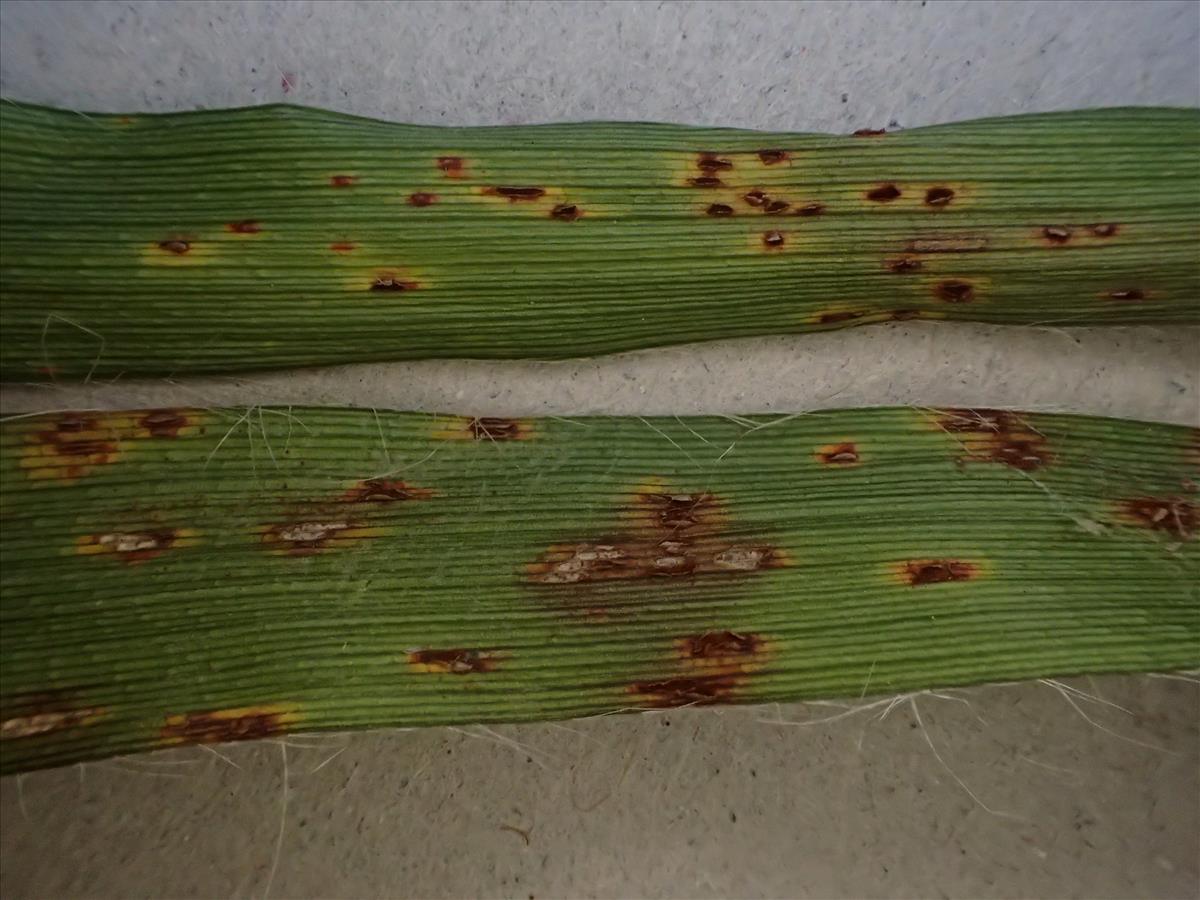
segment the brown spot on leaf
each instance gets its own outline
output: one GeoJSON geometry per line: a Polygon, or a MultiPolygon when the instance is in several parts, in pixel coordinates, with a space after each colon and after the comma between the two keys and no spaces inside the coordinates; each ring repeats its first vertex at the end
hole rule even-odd
{"type": "Polygon", "coordinates": [[[229,232],[237,234],[256,234],[262,232],[261,223],[255,220],[243,220],[241,221],[227,223],[225,227],[229,232]]]}
{"type": "Polygon", "coordinates": [[[862,317],[864,313],[856,311],[843,310],[823,313],[819,315],[818,320],[819,324],[833,324],[856,320],[862,317]]]}
{"type": "Polygon", "coordinates": [[[854,467],[860,463],[860,457],[855,442],[842,442],[826,445],[818,448],[815,455],[818,462],[825,466],[846,467],[854,467]]]}
{"type": "Polygon", "coordinates": [[[1048,439],[1027,424],[1019,415],[1003,410],[975,409],[946,409],[939,412],[936,425],[955,438],[966,453],[961,462],[998,462],[1023,471],[1033,471],[1053,461],[1054,455],[1048,448],[1048,439]]]}
{"type": "Polygon", "coordinates": [[[784,212],[791,206],[789,202],[782,200],[775,200],[769,202],[764,208],[764,212],[767,214],[780,214],[784,212]]]}
{"type": "Polygon", "coordinates": [[[900,576],[912,587],[931,584],[970,580],[978,574],[978,566],[974,563],[952,559],[921,559],[904,561],[900,566],[900,576]]]}
{"type": "Polygon", "coordinates": [[[460,178],[464,177],[465,171],[465,166],[463,158],[456,156],[441,156],[436,159],[436,166],[447,178],[460,178]]]}
{"type": "Polygon", "coordinates": [[[824,213],[825,209],[824,205],[815,202],[803,205],[795,210],[795,215],[803,217],[813,217],[818,216],[824,213]]]}
{"type": "Polygon", "coordinates": [[[544,196],[546,192],[544,188],[531,186],[495,186],[483,188],[483,194],[498,196],[508,199],[510,203],[534,201],[544,196]]]}
{"type": "Polygon", "coordinates": [[[409,195],[406,202],[415,207],[426,207],[432,205],[438,201],[438,195],[433,193],[418,191],[409,195]]]}
{"type": "Polygon", "coordinates": [[[779,163],[788,161],[789,157],[789,153],[784,150],[770,149],[758,150],[758,157],[764,165],[774,165],[779,163]]]}
{"type": "Polygon", "coordinates": [[[764,205],[768,202],[768,196],[761,190],[757,189],[753,189],[744,194],[742,199],[749,205],[755,207],[760,207],[764,205]]]}
{"type": "Polygon", "coordinates": [[[1188,539],[1196,532],[1198,520],[1197,507],[1189,501],[1181,498],[1163,497],[1138,497],[1122,501],[1119,505],[1120,518],[1128,523],[1155,530],[1165,531],[1180,539],[1188,539]]]}
{"type": "Polygon", "coordinates": [[[420,672],[461,675],[492,672],[497,666],[499,657],[496,653],[490,651],[467,649],[417,649],[407,651],[407,662],[420,672]]]}
{"type": "Polygon", "coordinates": [[[257,529],[262,545],[273,554],[291,556],[309,556],[349,546],[360,539],[377,536],[382,533],[380,528],[365,527],[362,523],[343,520],[328,519],[317,521],[293,521],[262,526],[257,529]]]}
{"type": "Polygon", "coordinates": [[[550,212],[551,217],[558,220],[571,222],[580,218],[583,214],[582,210],[575,204],[558,204],[550,212]]]}
{"type": "Polygon", "coordinates": [[[329,245],[329,249],[338,254],[344,254],[352,252],[357,249],[357,244],[350,242],[334,242],[329,245]]]}
{"type": "Polygon", "coordinates": [[[935,295],[939,300],[950,303],[965,303],[972,302],[976,296],[973,285],[967,282],[955,280],[948,280],[936,284],[934,291],[935,295]]]}
{"type": "Polygon", "coordinates": [[[189,241],[180,239],[168,239],[158,243],[158,247],[162,250],[169,253],[177,255],[184,255],[190,251],[191,245],[189,241]]]}
{"type": "Polygon", "coordinates": [[[177,438],[182,429],[193,424],[188,415],[183,411],[171,409],[159,409],[148,412],[138,420],[138,424],[152,437],[170,439],[177,438]]]}
{"type": "Polygon", "coordinates": [[[120,455],[119,435],[106,425],[96,416],[68,411],[47,422],[45,427],[25,435],[20,465],[31,479],[53,479],[65,482],[71,482],[91,472],[96,467],[114,462],[120,455]]]}
{"type": "Polygon", "coordinates": [[[1068,228],[1060,226],[1047,226],[1042,229],[1041,233],[1044,239],[1049,243],[1055,245],[1059,245],[1067,243],[1072,238],[1072,231],[1068,228]]]}
{"type": "Polygon", "coordinates": [[[770,231],[762,234],[762,243],[765,249],[770,250],[778,250],[783,248],[786,242],[783,233],[776,231],[770,231]]]}
{"type": "Polygon", "coordinates": [[[210,744],[259,739],[285,733],[300,717],[292,708],[280,705],[263,705],[237,708],[191,712],[168,716],[160,730],[160,741],[165,744],[210,744]]]}
{"type": "Polygon", "coordinates": [[[493,417],[479,417],[471,419],[468,428],[474,440],[504,441],[521,439],[522,435],[522,424],[517,420],[493,417]]]}
{"type": "Polygon", "coordinates": [[[708,174],[719,171],[733,170],[734,166],[731,160],[717,157],[714,153],[702,153],[697,161],[697,168],[708,174]]]}
{"type": "Polygon", "coordinates": [[[415,282],[403,279],[396,274],[378,274],[370,284],[369,290],[373,292],[402,292],[416,289],[419,285],[415,282]]]}
{"type": "Polygon", "coordinates": [[[897,309],[890,313],[889,318],[895,321],[905,321],[920,318],[923,313],[921,309],[897,309]]]}
{"type": "Polygon", "coordinates": [[[41,692],[6,696],[0,703],[0,740],[27,738],[90,724],[104,716],[108,710],[101,707],[79,705],[76,692],[63,690],[51,690],[41,692]]]}
{"type": "Polygon", "coordinates": [[[175,528],[158,528],[141,531],[121,531],[86,535],[76,540],[76,553],[83,555],[113,554],[124,563],[131,564],[141,563],[160,556],[178,546],[189,546],[196,543],[194,530],[175,528]]]}
{"type": "Polygon", "coordinates": [[[910,257],[902,257],[886,261],[886,266],[889,271],[898,274],[904,274],[919,271],[923,268],[923,264],[921,260],[910,257]]]}
{"type": "Polygon", "coordinates": [[[332,175],[329,180],[330,186],[337,188],[345,188],[350,187],[356,184],[358,180],[358,176],[344,174],[332,175]]]}
{"type": "Polygon", "coordinates": [[[869,201],[885,203],[894,201],[902,195],[901,191],[895,184],[887,183],[871,189],[866,192],[865,196],[869,201]]]}
{"type": "Polygon", "coordinates": [[[1095,237],[1102,238],[1109,238],[1115,236],[1119,231],[1119,226],[1111,223],[1102,223],[1089,226],[1089,230],[1095,237]]]}
{"type": "Polygon", "coordinates": [[[628,686],[627,692],[638,697],[642,706],[653,708],[671,708],[695,705],[707,705],[732,701],[741,680],[733,674],[715,673],[706,675],[684,676],[655,681],[638,681],[628,686]]]}
{"type": "Polygon", "coordinates": [[[695,187],[709,189],[723,187],[724,185],[720,178],[708,175],[689,178],[687,183],[695,187]]]}
{"type": "Polygon", "coordinates": [[[715,203],[708,206],[705,213],[710,216],[730,216],[734,214],[734,209],[730,206],[725,204],[715,203]]]}
{"type": "Polygon", "coordinates": [[[339,498],[346,503],[388,503],[430,499],[437,493],[430,489],[417,487],[398,480],[380,479],[365,479],[357,482],[339,498]]]}
{"type": "Polygon", "coordinates": [[[886,129],[880,129],[862,128],[853,132],[853,136],[858,137],[877,137],[887,134],[886,129]]]}
{"type": "Polygon", "coordinates": [[[926,192],[924,201],[926,205],[934,207],[942,207],[946,206],[953,200],[955,193],[952,189],[942,186],[936,186],[928,189],[926,192]]]}
{"type": "Polygon", "coordinates": [[[682,638],[677,644],[681,657],[688,660],[719,660],[733,657],[752,656],[758,652],[764,644],[761,636],[751,633],[742,633],[725,630],[726,631],[710,631],[700,635],[682,638]]]}
{"type": "Polygon", "coordinates": [[[1142,289],[1132,288],[1122,290],[1112,291],[1107,295],[1112,299],[1122,301],[1141,301],[1145,299],[1146,295],[1142,289]]]}

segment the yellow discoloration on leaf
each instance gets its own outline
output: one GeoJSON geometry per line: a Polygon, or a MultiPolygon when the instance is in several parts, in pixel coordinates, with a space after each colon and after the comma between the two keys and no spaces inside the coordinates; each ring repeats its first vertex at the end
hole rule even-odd
{"type": "Polygon", "coordinates": [[[141,563],[159,556],[169,551],[194,546],[200,543],[198,530],[186,528],[157,528],[135,531],[114,531],[84,535],[76,538],[74,550],[76,554],[89,556],[112,555],[129,564],[141,563]]]}
{"type": "Polygon", "coordinates": [[[284,732],[304,718],[294,704],[271,704],[185,713],[167,716],[160,731],[161,744],[168,746],[189,743],[219,743],[268,737],[284,732]]]}
{"type": "Polygon", "coordinates": [[[518,419],[494,417],[446,417],[436,420],[431,434],[432,438],[440,440],[466,440],[484,442],[522,441],[534,439],[536,435],[535,421],[531,419],[518,419]]]}
{"type": "Polygon", "coordinates": [[[89,725],[102,718],[108,711],[100,707],[87,707],[82,709],[46,711],[7,718],[0,722],[0,739],[6,740],[36,736],[75,727],[89,725]]]}

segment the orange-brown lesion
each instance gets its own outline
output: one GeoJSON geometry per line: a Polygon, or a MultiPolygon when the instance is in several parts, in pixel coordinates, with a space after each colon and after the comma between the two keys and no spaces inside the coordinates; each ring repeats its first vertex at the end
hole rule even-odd
{"type": "Polygon", "coordinates": [[[104,718],[108,711],[103,706],[78,706],[74,692],[54,690],[39,693],[18,695],[6,698],[0,706],[0,739],[7,740],[33,737],[90,725],[104,718]]]}
{"type": "Polygon", "coordinates": [[[966,581],[978,578],[984,569],[978,561],[953,558],[917,558],[904,560],[891,564],[889,571],[894,580],[911,587],[942,583],[966,581]]]}
{"type": "Polygon", "coordinates": [[[81,555],[111,555],[128,564],[135,564],[156,558],[171,550],[194,546],[199,543],[199,531],[187,528],[156,528],[138,531],[115,531],[83,535],[75,540],[75,553],[81,555]]]}
{"type": "Polygon", "coordinates": [[[273,704],[191,712],[167,716],[160,730],[160,742],[165,745],[220,743],[263,738],[287,732],[291,726],[303,718],[294,705],[273,704]]]}
{"type": "Polygon", "coordinates": [[[505,655],[493,650],[457,648],[434,649],[424,648],[406,651],[407,664],[415,671],[421,673],[462,675],[487,673],[495,670],[505,655]]]}
{"type": "Polygon", "coordinates": [[[115,421],[99,414],[68,412],[57,416],[26,433],[19,466],[29,478],[36,480],[53,480],[63,483],[71,483],[92,472],[95,468],[113,463],[120,458],[122,451],[120,440],[122,432],[115,421]]]}
{"type": "Polygon", "coordinates": [[[814,454],[815,460],[825,466],[844,468],[855,467],[861,464],[861,454],[857,444],[851,441],[845,441],[836,443],[826,444],[818,447],[814,454]]]}
{"type": "Polygon", "coordinates": [[[366,525],[360,522],[329,517],[316,520],[303,520],[261,525],[253,530],[260,535],[261,544],[271,555],[292,556],[310,556],[348,548],[363,540],[376,538],[385,533],[385,528],[366,525]]]}
{"type": "Polygon", "coordinates": [[[760,634],[726,630],[713,631],[678,638],[673,643],[674,657],[680,672],[667,678],[636,681],[626,686],[626,693],[633,696],[637,705],[650,708],[664,708],[734,702],[738,698],[754,674],[765,669],[775,652],[774,645],[760,634]]]}
{"type": "Polygon", "coordinates": [[[1114,518],[1120,523],[1157,531],[1162,531],[1180,540],[1188,540],[1195,535],[1200,524],[1200,507],[1191,501],[1182,497],[1166,496],[1140,496],[1117,501],[1114,505],[1114,518]]]}
{"type": "Polygon", "coordinates": [[[463,440],[495,442],[532,440],[536,435],[534,421],[530,419],[493,417],[450,417],[437,420],[431,435],[435,440],[463,440]]]}
{"type": "Polygon", "coordinates": [[[1033,471],[1053,462],[1055,457],[1047,437],[1032,426],[1025,416],[1005,410],[983,409],[943,409],[935,412],[933,419],[934,425],[955,440],[964,452],[960,462],[988,462],[1001,464],[1024,471],[1033,471]]]}
{"type": "Polygon", "coordinates": [[[358,504],[384,504],[414,500],[427,500],[437,496],[438,492],[432,489],[415,486],[401,480],[377,478],[360,480],[353,483],[339,498],[342,502],[358,504]]]}

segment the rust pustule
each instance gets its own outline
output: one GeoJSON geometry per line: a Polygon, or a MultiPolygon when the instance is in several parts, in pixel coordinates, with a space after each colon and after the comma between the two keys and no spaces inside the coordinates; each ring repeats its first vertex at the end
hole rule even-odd
{"type": "Polygon", "coordinates": [[[178,438],[180,430],[192,424],[189,417],[180,411],[169,409],[160,409],[148,412],[138,420],[138,424],[152,437],[169,439],[178,438]]]}
{"type": "Polygon", "coordinates": [[[330,186],[336,188],[345,188],[350,187],[356,184],[358,180],[358,176],[343,174],[331,176],[329,180],[330,186]]]}
{"type": "Polygon", "coordinates": [[[787,151],[775,149],[764,149],[757,152],[760,161],[765,165],[773,165],[788,161],[790,155],[787,151]]]}
{"type": "Polygon", "coordinates": [[[709,189],[723,187],[724,183],[716,176],[705,175],[705,176],[692,177],[688,179],[688,184],[695,187],[709,189]]]}
{"type": "Polygon", "coordinates": [[[419,191],[410,194],[406,201],[411,205],[415,207],[426,207],[432,205],[437,202],[439,198],[437,194],[428,192],[419,191]]]}
{"type": "Polygon", "coordinates": [[[336,253],[341,254],[351,253],[357,249],[357,244],[350,242],[334,242],[329,245],[329,249],[336,253]]]}
{"type": "Polygon", "coordinates": [[[825,205],[818,203],[808,203],[796,209],[794,214],[803,217],[813,217],[821,215],[825,212],[825,205]]]}
{"type": "Polygon", "coordinates": [[[838,311],[828,312],[820,314],[818,321],[822,324],[832,324],[855,320],[860,318],[865,314],[857,311],[844,310],[838,311]]]}
{"type": "Polygon", "coordinates": [[[868,190],[865,195],[869,201],[885,203],[893,201],[899,198],[902,194],[901,190],[894,184],[887,183],[868,190]]]}
{"type": "Polygon", "coordinates": [[[497,667],[498,659],[494,652],[470,649],[416,649],[407,652],[407,660],[410,665],[423,672],[440,673],[460,675],[485,673],[493,671],[497,667]]]}
{"type": "Polygon", "coordinates": [[[755,207],[760,207],[764,205],[768,202],[768,196],[761,190],[757,189],[753,189],[744,194],[742,198],[748,205],[755,207]]]}
{"type": "Polygon", "coordinates": [[[1145,299],[1145,293],[1139,289],[1133,288],[1122,290],[1112,291],[1107,295],[1112,299],[1122,301],[1141,301],[1145,299]]]}
{"type": "Polygon", "coordinates": [[[258,739],[285,733],[292,722],[300,717],[286,706],[259,706],[191,712],[168,716],[160,730],[160,740],[165,744],[209,744],[258,739]]]}
{"type": "Polygon", "coordinates": [[[382,504],[415,500],[426,500],[436,495],[431,489],[417,487],[400,480],[380,479],[368,479],[357,482],[339,498],[346,503],[371,503],[382,504]]]}
{"type": "Polygon", "coordinates": [[[880,129],[862,128],[853,132],[853,136],[858,137],[877,137],[887,134],[886,129],[880,129]]]}
{"type": "Polygon", "coordinates": [[[978,572],[978,566],[974,563],[951,559],[922,559],[903,562],[901,574],[910,586],[914,587],[931,584],[969,580],[975,577],[978,572]]]}
{"type": "Polygon", "coordinates": [[[734,166],[733,162],[729,159],[719,158],[715,153],[702,153],[698,159],[696,164],[698,169],[708,174],[719,171],[733,170],[734,166]]]}
{"type": "Polygon", "coordinates": [[[921,260],[910,257],[902,257],[889,260],[885,263],[887,269],[892,272],[898,274],[905,274],[920,271],[923,267],[921,260]]]}
{"type": "Polygon", "coordinates": [[[764,208],[764,212],[767,214],[781,214],[791,207],[789,202],[782,200],[775,200],[769,202],[764,208]]]}
{"type": "Polygon", "coordinates": [[[937,284],[934,291],[937,298],[942,301],[950,303],[967,303],[975,300],[975,291],[973,285],[967,282],[956,280],[947,280],[937,284]]]}
{"type": "Polygon", "coordinates": [[[715,673],[706,675],[684,676],[654,681],[638,681],[628,686],[627,692],[641,699],[641,705],[652,708],[671,708],[695,705],[708,705],[732,701],[741,680],[734,674],[715,673]]]}
{"type": "Polygon", "coordinates": [[[464,176],[465,165],[463,158],[456,156],[441,156],[436,159],[436,166],[447,178],[460,178],[464,176]]]}
{"type": "Polygon", "coordinates": [[[1109,238],[1115,236],[1119,231],[1119,225],[1111,223],[1101,223],[1089,226],[1089,230],[1093,236],[1100,238],[1109,238]]]}
{"type": "Polygon", "coordinates": [[[768,250],[778,250],[783,248],[786,242],[785,237],[780,231],[770,231],[763,234],[762,239],[763,246],[768,250]]]}
{"type": "Polygon", "coordinates": [[[937,208],[946,206],[953,200],[955,193],[952,189],[942,186],[937,186],[927,189],[924,201],[926,205],[937,208]]]}
{"type": "Polygon", "coordinates": [[[371,283],[369,290],[373,292],[402,292],[416,289],[417,285],[415,282],[403,279],[398,276],[391,274],[382,274],[375,277],[371,283]]]}
{"type": "Polygon", "coordinates": [[[714,203],[707,207],[706,212],[707,215],[721,217],[734,215],[734,208],[726,204],[714,203]]]}
{"type": "Polygon", "coordinates": [[[550,212],[551,217],[558,220],[570,222],[579,219],[583,214],[582,210],[575,204],[558,204],[550,212]]]}
{"type": "Polygon", "coordinates": [[[1046,226],[1041,230],[1041,234],[1048,243],[1056,245],[1060,245],[1069,242],[1072,236],[1072,231],[1068,228],[1060,226],[1046,226]]]}
{"type": "Polygon", "coordinates": [[[229,232],[239,234],[256,234],[262,232],[261,223],[255,220],[243,220],[241,221],[227,223],[225,227],[229,232]]]}
{"type": "Polygon", "coordinates": [[[692,660],[718,660],[732,657],[751,656],[759,652],[763,645],[763,640],[759,635],[751,633],[742,633],[725,630],[723,631],[710,631],[700,635],[685,637],[677,643],[682,658],[692,660]]]}
{"type": "Polygon", "coordinates": [[[184,255],[190,251],[191,245],[189,241],[180,239],[168,239],[158,243],[158,247],[162,250],[177,255],[184,255]]]}
{"type": "Polygon", "coordinates": [[[973,409],[947,409],[940,412],[937,421],[939,427],[956,438],[966,453],[961,462],[990,462],[999,463],[1024,471],[1033,471],[1051,463],[1054,458],[1045,436],[1034,430],[1017,415],[1003,410],[973,409]]]}
{"type": "Polygon", "coordinates": [[[546,192],[544,188],[531,186],[495,186],[482,189],[484,194],[499,196],[506,198],[512,203],[534,201],[544,196],[546,192]]]}
{"type": "Polygon", "coordinates": [[[1127,522],[1149,529],[1165,531],[1180,539],[1188,539],[1196,532],[1198,520],[1197,507],[1191,502],[1182,498],[1166,497],[1138,497],[1121,501],[1119,505],[1120,518],[1127,522]]]}
{"type": "Polygon", "coordinates": [[[471,420],[467,426],[474,440],[504,441],[521,439],[523,431],[521,422],[513,419],[494,417],[478,417],[471,420]]]}
{"type": "Polygon", "coordinates": [[[856,444],[852,442],[843,442],[820,447],[816,453],[816,458],[822,465],[838,467],[851,467],[859,465],[860,457],[856,444]]]}

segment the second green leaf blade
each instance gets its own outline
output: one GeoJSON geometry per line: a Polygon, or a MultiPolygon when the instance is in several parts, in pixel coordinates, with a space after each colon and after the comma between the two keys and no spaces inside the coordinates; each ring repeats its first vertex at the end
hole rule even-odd
{"type": "Polygon", "coordinates": [[[887,134],[839,137],[648,125],[594,124],[501,128],[440,128],[394,125],[292,106],[139,116],[86,115],[15,104],[0,106],[0,236],[3,240],[0,373],[5,379],[180,373],[429,357],[519,358],[580,356],[695,340],[800,331],[907,318],[1074,324],[1200,321],[1200,112],[1174,109],[1117,109],[987,120],[887,134]]]}

